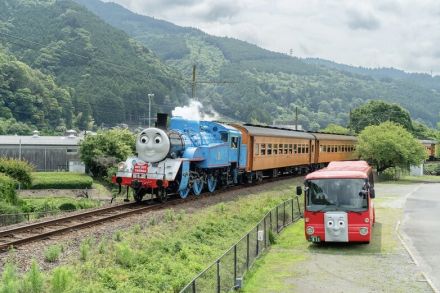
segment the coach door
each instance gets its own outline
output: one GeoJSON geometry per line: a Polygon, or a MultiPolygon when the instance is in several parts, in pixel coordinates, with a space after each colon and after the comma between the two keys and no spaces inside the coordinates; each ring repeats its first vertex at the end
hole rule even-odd
{"type": "Polygon", "coordinates": [[[315,141],[313,140],[309,140],[309,161],[312,165],[314,163],[315,153],[315,141]]]}

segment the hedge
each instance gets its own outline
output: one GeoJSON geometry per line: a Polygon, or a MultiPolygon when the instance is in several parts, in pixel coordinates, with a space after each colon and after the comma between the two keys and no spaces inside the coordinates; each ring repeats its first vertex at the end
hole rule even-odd
{"type": "Polygon", "coordinates": [[[93,179],[91,177],[84,174],[73,173],[63,172],[36,172],[32,174],[33,179],[31,189],[80,189],[91,188],[93,183],[93,179]]]}
{"type": "Polygon", "coordinates": [[[14,159],[0,158],[0,173],[3,173],[14,179],[18,182],[22,184],[24,188],[31,186],[32,181],[31,172],[34,171],[34,167],[32,165],[25,161],[14,159]]]}

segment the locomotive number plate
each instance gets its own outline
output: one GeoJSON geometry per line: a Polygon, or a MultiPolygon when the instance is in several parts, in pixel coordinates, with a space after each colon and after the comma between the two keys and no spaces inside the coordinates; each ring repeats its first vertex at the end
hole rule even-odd
{"type": "Polygon", "coordinates": [[[147,173],[148,167],[148,165],[146,164],[144,165],[135,165],[134,168],[134,173],[147,173]]]}
{"type": "Polygon", "coordinates": [[[317,243],[321,242],[320,239],[320,237],[318,236],[310,236],[310,239],[308,239],[312,242],[317,243]]]}

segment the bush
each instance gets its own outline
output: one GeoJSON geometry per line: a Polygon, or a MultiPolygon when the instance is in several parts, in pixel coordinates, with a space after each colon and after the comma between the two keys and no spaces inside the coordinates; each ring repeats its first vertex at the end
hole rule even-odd
{"type": "Polygon", "coordinates": [[[32,177],[30,173],[34,171],[34,167],[30,164],[28,162],[15,159],[0,158],[0,173],[3,173],[14,179],[18,182],[22,184],[24,188],[30,187],[32,183],[32,177]]]}
{"type": "Polygon", "coordinates": [[[64,211],[73,211],[77,209],[76,205],[72,203],[68,202],[64,203],[63,202],[60,206],[59,204],[59,210],[64,211]]]}
{"type": "Polygon", "coordinates": [[[52,245],[48,247],[49,248],[44,252],[45,261],[50,262],[54,262],[58,260],[59,258],[59,256],[62,251],[62,247],[59,245],[52,245]]]}
{"type": "Polygon", "coordinates": [[[30,270],[24,275],[23,286],[23,290],[24,292],[35,293],[43,293],[44,278],[42,273],[35,260],[32,263],[30,270]]]}
{"type": "Polygon", "coordinates": [[[73,173],[63,172],[37,172],[32,174],[33,179],[33,183],[30,189],[83,189],[92,187],[93,181],[91,177],[84,174],[73,173]]]}
{"type": "Polygon", "coordinates": [[[0,286],[0,292],[5,293],[12,293],[19,292],[20,288],[19,280],[17,276],[16,268],[11,264],[7,263],[4,268],[2,276],[2,278],[0,286]]]}
{"type": "Polygon", "coordinates": [[[433,164],[425,164],[424,167],[424,174],[427,175],[432,175],[439,176],[440,174],[440,164],[436,163],[431,163],[433,164]]]}
{"type": "Polygon", "coordinates": [[[58,267],[53,270],[53,273],[51,283],[51,292],[54,293],[59,293],[66,292],[72,282],[72,273],[66,268],[62,267],[58,267]]]}
{"type": "Polygon", "coordinates": [[[0,174],[0,201],[3,201],[10,204],[15,205],[18,203],[18,199],[15,188],[16,182],[16,181],[9,177],[4,175],[0,174]]]}

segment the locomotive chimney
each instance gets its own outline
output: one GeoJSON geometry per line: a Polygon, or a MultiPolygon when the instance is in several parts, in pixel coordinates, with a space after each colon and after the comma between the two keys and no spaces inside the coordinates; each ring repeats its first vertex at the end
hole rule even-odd
{"type": "Polygon", "coordinates": [[[156,127],[160,129],[165,130],[167,129],[167,122],[168,114],[164,113],[157,113],[156,127]]]}

